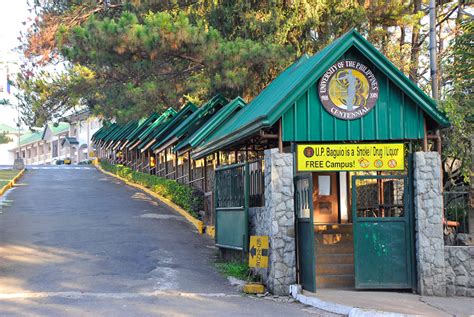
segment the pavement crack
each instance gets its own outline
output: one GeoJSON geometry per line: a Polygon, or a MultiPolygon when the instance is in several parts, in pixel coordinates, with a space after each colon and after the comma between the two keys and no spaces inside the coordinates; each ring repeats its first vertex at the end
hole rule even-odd
{"type": "Polygon", "coordinates": [[[451,316],[456,316],[456,315],[449,312],[443,308],[435,305],[431,303],[430,302],[423,299],[423,297],[419,297],[419,301],[427,305],[443,312],[451,316]]]}

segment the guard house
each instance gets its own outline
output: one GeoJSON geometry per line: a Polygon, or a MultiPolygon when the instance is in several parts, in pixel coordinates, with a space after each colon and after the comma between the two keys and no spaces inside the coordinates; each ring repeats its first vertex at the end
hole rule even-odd
{"type": "Polygon", "coordinates": [[[269,289],[278,294],[286,294],[290,284],[301,284],[307,291],[316,291],[321,288],[390,289],[410,289],[421,293],[442,294],[441,286],[432,285],[444,274],[432,258],[443,257],[442,248],[442,201],[439,153],[426,151],[428,140],[439,140],[438,130],[450,124],[438,110],[436,103],[404,75],[385,57],[353,29],[313,56],[303,56],[283,72],[254,99],[210,135],[191,154],[194,159],[203,158],[219,151],[261,152],[264,160],[265,207],[250,208],[248,203],[252,185],[247,162],[218,168],[215,175],[216,243],[222,249],[248,251],[248,235],[264,235],[269,237],[269,267],[257,269],[269,289]]]}

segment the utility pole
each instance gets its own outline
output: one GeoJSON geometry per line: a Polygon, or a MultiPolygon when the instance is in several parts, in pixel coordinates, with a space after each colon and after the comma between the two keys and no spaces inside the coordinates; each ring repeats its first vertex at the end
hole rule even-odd
{"type": "Polygon", "coordinates": [[[432,91],[432,95],[433,99],[438,100],[438,92],[437,69],[437,63],[436,40],[436,5],[435,0],[430,0],[429,7],[429,21],[430,25],[429,32],[429,43],[430,65],[431,85],[432,91]]]}

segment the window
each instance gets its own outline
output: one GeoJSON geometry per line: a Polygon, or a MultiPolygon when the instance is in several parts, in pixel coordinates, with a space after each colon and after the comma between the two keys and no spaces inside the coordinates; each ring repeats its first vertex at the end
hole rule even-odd
{"type": "Polygon", "coordinates": [[[319,192],[319,196],[330,196],[331,194],[331,177],[328,175],[319,175],[318,178],[319,192]]]}

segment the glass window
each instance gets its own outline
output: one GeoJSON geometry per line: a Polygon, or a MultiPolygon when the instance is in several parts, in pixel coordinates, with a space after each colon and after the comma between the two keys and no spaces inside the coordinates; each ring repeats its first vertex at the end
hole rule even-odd
{"type": "Polygon", "coordinates": [[[328,175],[319,175],[318,178],[319,192],[319,196],[327,196],[331,195],[331,177],[328,175]]]}

